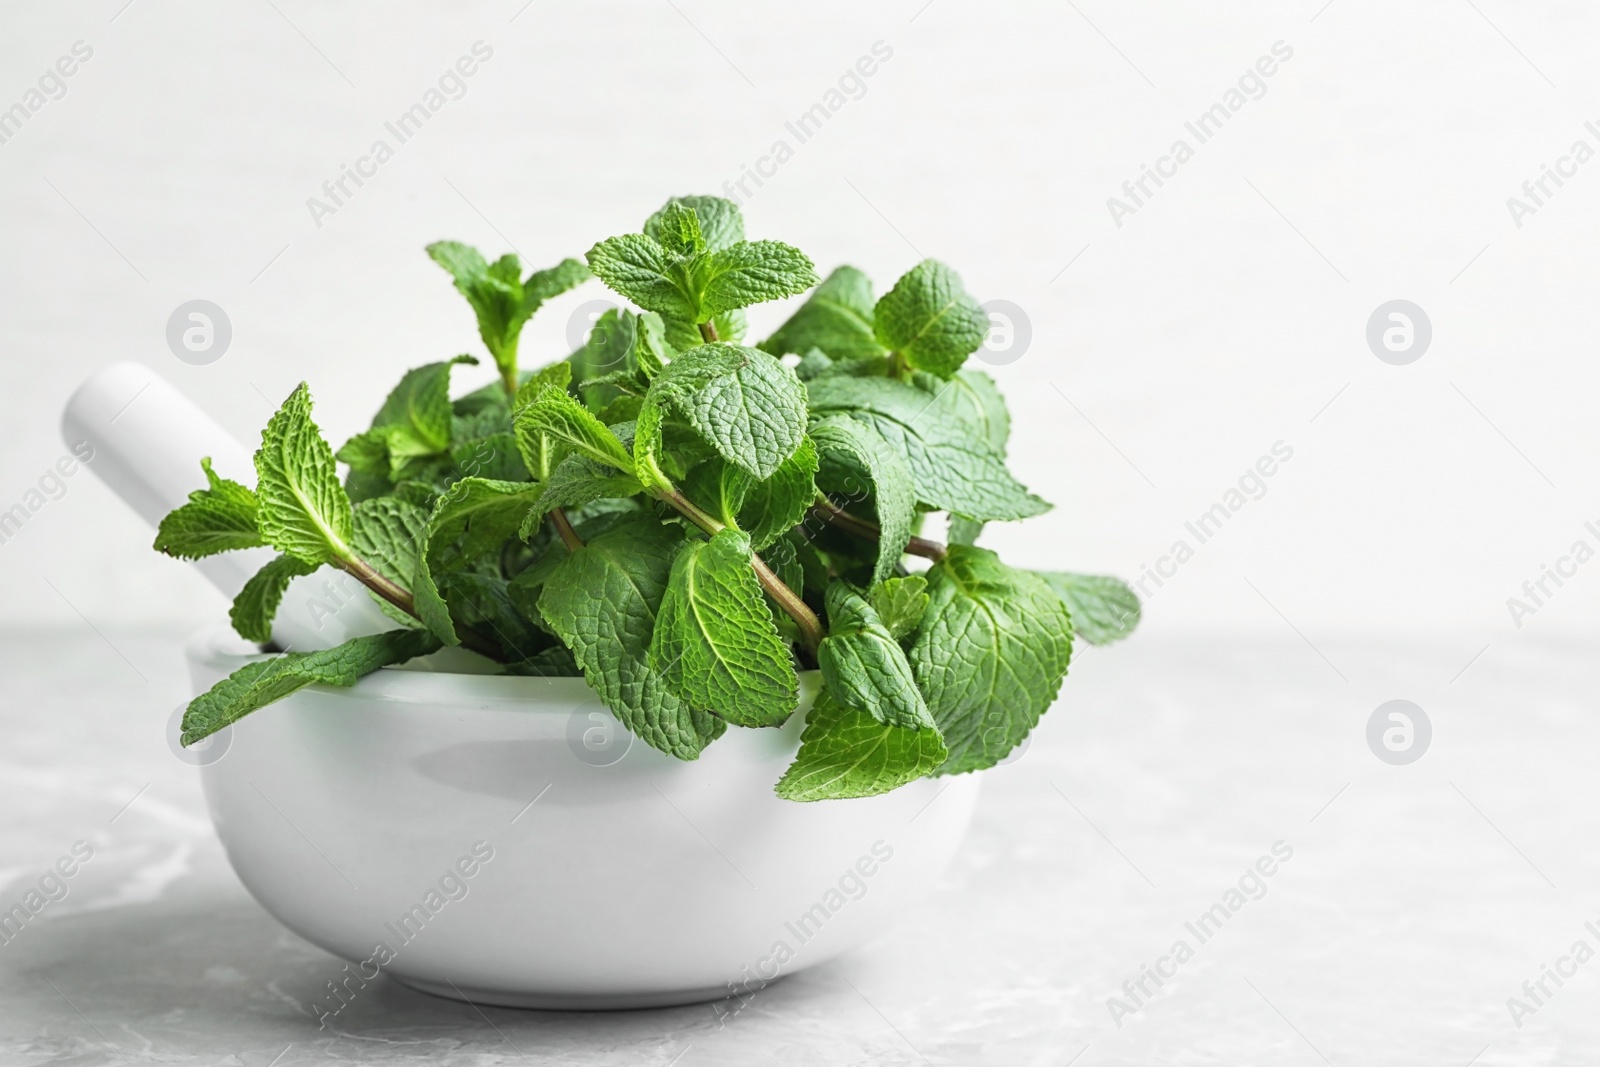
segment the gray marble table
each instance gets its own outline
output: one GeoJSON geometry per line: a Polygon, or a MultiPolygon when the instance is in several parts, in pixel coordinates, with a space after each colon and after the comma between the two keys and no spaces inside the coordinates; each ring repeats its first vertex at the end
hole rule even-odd
{"type": "Polygon", "coordinates": [[[1599,667],[1590,647],[1499,638],[1474,660],[1485,639],[1307,644],[1292,635],[1149,635],[1124,647],[1083,652],[1062,700],[1019,760],[990,774],[969,839],[931,899],[862,951],[772,985],[727,1019],[705,1006],[609,1014],[480,1010],[382,982],[341,1017],[339,1030],[319,1032],[308,1010],[333,960],[280,927],[237,884],[208,825],[195,771],[169,753],[162,726],[187,692],[175,634],[8,631],[0,640],[4,741],[0,751],[0,907],[10,908],[81,840],[95,851],[64,883],[69,891],[0,947],[0,1065],[213,1064],[270,1067],[378,1062],[459,1066],[501,1064],[1183,1064],[1593,1064],[1600,1061],[1600,960],[1573,956],[1577,941],[1600,951],[1599,667]],[[1427,755],[1407,766],[1386,765],[1367,748],[1366,725],[1375,708],[1392,697],[1415,701],[1434,729],[1427,755]],[[1278,845],[1270,877],[1248,875],[1278,845]]]}

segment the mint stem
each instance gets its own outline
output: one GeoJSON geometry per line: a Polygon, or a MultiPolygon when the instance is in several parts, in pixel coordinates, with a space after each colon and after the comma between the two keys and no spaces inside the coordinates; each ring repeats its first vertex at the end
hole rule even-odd
{"type": "Polygon", "coordinates": [[[714,322],[709,321],[698,324],[698,328],[704,342],[709,344],[717,342],[719,339],[714,322]]]}
{"type": "MultiPolygon", "coordinates": [[[[811,507],[810,513],[838,528],[862,537],[874,540],[881,540],[881,529],[876,523],[850,514],[834,504],[819,492],[816,504],[811,507]]],[[[943,561],[947,553],[947,547],[937,542],[912,536],[905,549],[906,553],[927,558],[935,562],[943,561]]]]}
{"type": "Polygon", "coordinates": [[[585,546],[577,534],[570,521],[562,508],[554,508],[550,513],[551,521],[569,552],[575,552],[585,546]]]}
{"type": "Polygon", "coordinates": [[[336,565],[350,574],[384,600],[408,614],[415,616],[417,614],[411,593],[383,576],[362,559],[353,555],[347,559],[335,561],[336,565]]]}
{"type": "Polygon", "coordinates": [[[514,398],[519,386],[517,366],[518,360],[518,348],[517,339],[513,339],[506,347],[506,351],[493,353],[500,371],[502,383],[508,396],[514,398]]]}
{"type": "MultiPolygon", "coordinates": [[[[752,553],[751,564],[764,591],[795,621],[801,632],[802,642],[810,652],[815,653],[824,635],[822,622],[797,593],[790,589],[774,571],[756,554],[752,553]]],[[[702,510],[674,488],[658,492],[659,498],[670,504],[706,532],[713,535],[727,526],[702,510]]]]}
{"type": "MultiPolygon", "coordinates": [[[[376,571],[369,563],[352,554],[348,559],[334,560],[334,565],[350,574],[377,595],[398,609],[421,621],[411,593],[376,571]]],[[[459,628],[463,646],[496,662],[504,662],[504,657],[494,643],[475,631],[463,626],[459,628]]]]}

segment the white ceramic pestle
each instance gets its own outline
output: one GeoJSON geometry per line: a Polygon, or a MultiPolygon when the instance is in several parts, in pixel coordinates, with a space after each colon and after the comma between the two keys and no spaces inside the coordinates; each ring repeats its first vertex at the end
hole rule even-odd
{"type": "MultiPolygon", "coordinates": [[[[133,362],[117,362],[88,378],[71,397],[62,415],[62,433],[69,447],[85,440],[94,448],[93,459],[87,466],[154,528],[168,512],[185,503],[190,492],[207,486],[199,460],[208,455],[217,474],[253,487],[256,481],[251,452],[184,395],[148,368],[133,362]]],[[[358,582],[340,570],[324,566],[313,574],[293,580],[283,598],[273,628],[274,642],[283,648],[301,651],[330,648],[350,638],[396,628],[358,582]]],[[[274,552],[269,547],[223,553],[194,563],[230,601],[274,552]]]]}

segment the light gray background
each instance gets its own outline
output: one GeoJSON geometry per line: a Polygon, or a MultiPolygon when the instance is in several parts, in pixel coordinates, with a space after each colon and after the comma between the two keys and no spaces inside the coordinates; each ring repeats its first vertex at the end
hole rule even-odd
{"type": "MultiPolygon", "coordinates": [[[[55,421],[73,386],[113,358],[151,365],[249,442],[294,383],[309,379],[330,438],[359,429],[403,368],[479,347],[467,308],[420,248],[448,236],[544,265],[639,224],[670,193],[719,191],[880,39],[894,57],[745,207],[751,235],[795,242],[824,268],[851,261],[886,285],[925,254],[953,263],[976,294],[1024,306],[1034,339],[1023,359],[994,370],[1016,417],[1012,468],[1057,510],[987,537],[1012,563],[1139,575],[1279,439],[1295,456],[1148,604],[1141,645],[1086,656],[1026,759],[994,774],[972,839],[934,906],[847,971],[912,1038],[909,1047],[823,972],[720,1054],[740,1063],[783,1044],[796,1062],[1065,1062],[1206,1062],[1528,1062],[1595,1046],[1596,973],[1585,972],[1525,1030],[1512,1029],[1502,1002],[1577,936],[1596,911],[1590,621],[1600,603],[1600,560],[1589,564],[1519,630],[1505,604],[1600,519],[1592,248],[1600,218],[1600,160],[1591,161],[1519,229],[1505,203],[1600,119],[1599,12],[1575,2],[1030,3],[529,3],[96,2],[9,6],[0,18],[0,108],[80,39],[95,56],[0,154],[1,509],[17,501],[63,450],[55,421]],[[1304,863],[1177,997],[1121,1032],[1107,1022],[1104,998],[1278,836],[1294,841],[1304,863]],[[304,204],[480,38],[495,57],[344,209],[317,229],[304,204]],[[1147,205],[1117,228],[1105,203],[1281,39],[1294,57],[1147,205]],[[1400,696],[1429,709],[1435,749],[1412,768],[1380,765],[1362,739],[1371,709],[1400,696]],[[168,314],[194,297],[228,309],[234,346],[217,364],[191,368],[165,348],[168,314]],[[1430,314],[1433,347],[1409,367],[1380,363],[1364,341],[1371,310],[1402,297],[1430,314]],[[1035,1042],[1027,1058],[1004,1049],[1021,1032],[1035,1042]]],[[[0,589],[10,626],[31,633],[6,659],[5,692],[29,745],[6,759],[18,878],[154,782],[118,829],[145,850],[100,870],[111,933],[63,921],[11,962],[10,995],[52,1018],[48,1040],[19,1022],[11,1050],[117,1059],[34,976],[65,978],[122,1048],[176,1056],[188,1026],[215,1030],[212,1049],[237,1048],[227,1010],[178,1020],[149,1046],[130,1035],[219,966],[244,968],[265,1004],[283,972],[228,952],[133,937],[152,899],[170,938],[184,937],[183,907],[222,908],[260,944],[299,945],[241,899],[199,817],[193,774],[166,754],[157,731],[180,693],[174,635],[221,617],[225,604],[197,575],[147,550],[150,534],[103,486],[80,474],[0,551],[0,589]],[[127,941],[126,968],[162,968],[172,991],[135,1006],[69,948],[127,941]],[[84,727],[141,747],[127,766],[108,748],[76,770],[84,727]]],[[[524,337],[525,361],[562,354],[571,311],[605,292],[596,282],[544,309],[524,337]]],[[[605,1030],[523,1021],[513,1033],[607,1062],[605,1030]]],[[[284,1007],[239,1062],[263,1064],[298,1035],[299,1016],[284,1007]]],[[[680,1043],[619,1042],[616,1062],[669,1062],[680,1043]]],[[[505,1053],[474,1016],[432,1010],[486,1045],[482,1063],[505,1053]]],[[[770,305],[752,316],[761,337],[785,314],[770,305]]]]}

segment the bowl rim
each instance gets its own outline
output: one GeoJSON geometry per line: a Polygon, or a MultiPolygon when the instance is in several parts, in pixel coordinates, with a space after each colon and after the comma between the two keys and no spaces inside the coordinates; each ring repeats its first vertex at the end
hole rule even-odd
{"type": "MultiPolygon", "coordinates": [[[[603,701],[582,676],[546,677],[477,673],[449,669],[449,656],[440,664],[431,655],[402,665],[384,667],[361,678],[357,685],[349,687],[315,684],[309,687],[320,695],[355,701],[410,705],[470,705],[473,709],[487,710],[486,703],[496,709],[569,713],[574,708],[590,702],[604,708],[603,701]]],[[[184,645],[186,663],[226,675],[248,663],[268,660],[277,654],[263,652],[225,625],[217,624],[199,629],[184,645]]],[[[820,686],[820,671],[800,670],[801,694],[820,686]]]]}

